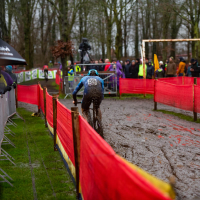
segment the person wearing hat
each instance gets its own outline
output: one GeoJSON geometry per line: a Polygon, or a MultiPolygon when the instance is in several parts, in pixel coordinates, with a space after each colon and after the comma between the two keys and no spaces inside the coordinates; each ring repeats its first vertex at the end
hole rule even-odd
{"type": "Polygon", "coordinates": [[[166,75],[168,77],[175,77],[176,73],[176,66],[173,60],[173,57],[170,57],[169,59],[169,63],[167,64],[166,75]]]}
{"type": "Polygon", "coordinates": [[[147,67],[147,79],[152,79],[154,75],[154,68],[151,63],[151,61],[149,61],[147,67]]]}
{"type": "Polygon", "coordinates": [[[126,60],[125,70],[124,73],[125,71],[125,76],[126,78],[130,78],[130,71],[131,63],[129,59],[126,60]]]}
{"type": "Polygon", "coordinates": [[[191,61],[191,65],[192,63],[190,70],[193,78],[194,77],[199,77],[200,75],[200,66],[198,66],[198,61],[196,59],[192,58],[191,61]]]}
{"type": "Polygon", "coordinates": [[[159,68],[160,69],[156,70],[155,74],[156,78],[164,78],[164,71],[162,67],[163,63],[161,60],[159,64],[159,68]]]}
{"type": "Polygon", "coordinates": [[[93,124],[91,119],[90,110],[91,109],[89,109],[92,102],[96,104],[95,105],[98,111],[97,117],[99,117],[101,121],[102,117],[101,114],[100,105],[102,101],[104,98],[104,80],[100,78],[98,73],[97,70],[96,70],[93,69],[88,72],[87,76],[84,76],[79,83],[73,92],[73,102],[76,106],[77,102],[77,98],[76,97],[79,90],[84,86],[83,98],[81,104],[82,112],[83,116],[86,120],[92,127],[93,124]]]}
{"type": "Polygon", "coordinates": [[[178,72],[177,70],[177,76],[183,76],[185,69],[186,64],[184,59],[182,58],[184,57],[180,57],[179,60],[180,60],[178,72]]]}
{"type": "Polygon", "coordinates": [[[132,60],[132,63],[130,67],[130,78],[138,78],[138,76],[139,68],[137,64],[136,66],[135,60],[132,60]]]}
{"type": "Polygon", "coordinates": [[[53,68],[53,64],[51,60],[48,64],[49,68],[53,68]]]}
{"type": "Polygon", "coordinates": [[[17,76],[13,73],[12,72],[12,66],[11,65],[7,65],[6,68],[5,72],[7,72],[10,76],[15,84],[17,84],[17,76]]]}

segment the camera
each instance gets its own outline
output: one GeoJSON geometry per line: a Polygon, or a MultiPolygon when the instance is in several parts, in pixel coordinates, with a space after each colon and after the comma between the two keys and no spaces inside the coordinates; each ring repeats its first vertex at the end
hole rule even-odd
{"type": "Polygon", "coordinates": [[[88,40],[87,38],[82,38],[82,42],[79,47],[80,50],[84,51],[91,50],[91,46],[89,45],[88,40]]]}

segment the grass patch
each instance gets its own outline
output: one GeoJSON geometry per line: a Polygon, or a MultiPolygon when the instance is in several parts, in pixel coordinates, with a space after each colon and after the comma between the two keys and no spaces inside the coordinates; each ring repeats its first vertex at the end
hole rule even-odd
{"type": "Polygon", "coordinates": [[[36,84],[42,80],[40,79],[35,79],[27,81],[25,81],[18,84],[20,85],[32,85],[36,84]]]}
{"type": "Polygon", "coordinates": [[[154,96],[150,94],[146,94],[144,98],[144,95],[142,94],[123,94],[121,95],[121,99],[119,97],[119,92],[117,95],[117,98],[116,95],[111,95],[107,94],[103,97],[106,98],[111,98],[121,100],[134,99],[134,98],[143,99],[153,99],[154,96]]]}
{"type": "Polygon", "coordinates": [[[6,183],[0,183],[0,199],[8,200],[13,199],[19,200],[30,199],[34,199],[34,196],[32,180],[33,178],[35,183],[35,188],[37,195],[37,199],[67,199],[69,200],[76,199],[75,188],[66,169],[60,156],[59,152],[54,152],[53,147],[53,140],[44,124],[44,120],[39,117],[31,117],[31,113],[22,108],[18,108],[17,110],[20,115],[26,120],[25,122],[20,119],[12,119],[18,125],[17,128],[10,126],[8,127],[17,134],[15,137],[8,135],[11,141],[15,143],[16,149],[9,145],[2,146],[9,154],[15,158],[16,166],[12,165],[9,161],[1,161],[1,168],[14,180],[10,182],[15,186],[13,188],[6,183]],[[32,168],[33,174],[31,173],[31,165],[32,168]],[[31,159],[31,164],[30,166],[30,161],[31,159]]]}
{"type": "MultiPolygon", "coordinates": [[[[164,113],[164,114],[168,114],[176,116],[181,119],[183,119],[187,121],[194,122],[194,118],[190,116],[182,114],[183,113],[177,113],[172,111],[160,110],[155,110],[157,111],[153,110],[156,112],[156,111],[164,113]]],[[[200,123],[200,119],[197,119],[196,123],[200,123]]]]}

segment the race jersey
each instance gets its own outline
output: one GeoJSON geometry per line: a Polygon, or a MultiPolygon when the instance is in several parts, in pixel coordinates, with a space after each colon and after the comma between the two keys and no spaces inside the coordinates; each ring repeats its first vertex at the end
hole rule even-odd
{"type": "Polygon", "coordinates": [[[44,71],[46,69],[48,69],[48,65],[44,65],[43,67],[44,71]]]}
{"type": "Polygon", "coordinates": [[[83,77],[75,89],[73,93],[73,96],[76,96],[77,92],[84,86],[85,87],[84,92],[84,94],[87,94],[89,90],[90,87],[93,86],[99,86],[97,85],[101,84],[102,94],[102,99],[104,96],[104,83],[103,79],[99,78],[101,77],[95,76],[87,76],[83,77]]]}

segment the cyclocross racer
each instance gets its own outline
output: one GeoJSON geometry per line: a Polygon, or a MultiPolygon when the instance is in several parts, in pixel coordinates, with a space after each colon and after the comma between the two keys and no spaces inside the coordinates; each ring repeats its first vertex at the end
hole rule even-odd
{"type": "Polygon", "coordinates": [[[98,74],[97,70],[92,69],[88,72],[87,76],[83,77],[77,86],[73,93],[73,99],[74,99],[73,103],[76,104],[77,102],[76,95],[79,90],[84,86],[85,87],[84,89],[83,98],[81,104],[82,112],[83,116],[88,122],[92,127],[92,123],[91,116],[89,110],[89,108],[92,102],[94,103],[96,108],[98,108],[98,114],[101,120],[101,115],[100,106],[102,99],[103,101],[104,95],[104,81],[98,75],[98,74]]]}
{"type": "Polygon", "coordinates": [[[44,73],[44,77],[46,80],[47,82],[48,78],[48,65],[44,65],[43,67],[44,73]]]}

